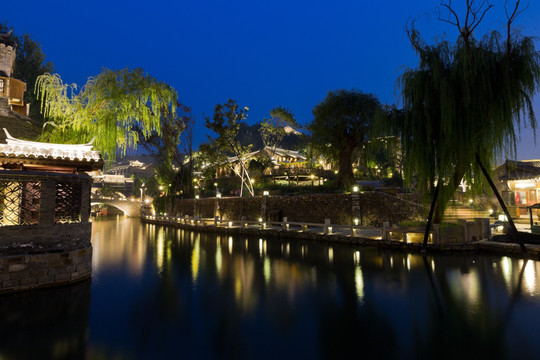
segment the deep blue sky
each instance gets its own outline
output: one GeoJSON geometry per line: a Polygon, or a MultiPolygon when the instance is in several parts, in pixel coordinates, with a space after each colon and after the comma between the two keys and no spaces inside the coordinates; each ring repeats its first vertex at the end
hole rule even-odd
{"type": "MultiPolygon", "coordinates": [[[[410,46],[404,30],[409,17],[419,18],[418,27],[426,40],[431,41],[446,35],[448,39],[456,39],[456,28],[437,20],[436,10],[440,1],[431,0],[327,1],[261,0],[155,1],[38,1],[30,0],[19,6],[3,7],[0,19],[14,27],[17,34],[28,33],[41,44],[44,52],[64,81],[83,85],[89,76],[98,74],[103,67],[114,69],[142,67],[149,74],[172,85],[178,92],[181,101],[192,108],[197,121],[197,143],[205,139],[204,115],[211,115],[215,104],[226,102],[228,98],[236,99],[240,105],[250,107],[248,123],[252,124],[267,116],[271,108],[278,106],[288,107],[295,113],[298,121],[304,124],[312,120],[311,109],[325,97],[329,89],[352,88],[376,94],[383,103],[395,103],[398,99],[395,86],[396,79],[406,67],[416,67],[417,59],[410,46]]],[[[540,3],[531,0],[528,10],[519,16],[517,21],[527,35],[540,36],[540,3]]],[[[504,29],[504,0],[493,0],[495,7],[489,11],[483,23],[483,28],[504,29]]],[[[518,152],[518,159],[540,158],[540,144],[535,148],[530,130],[524,129],[518,152]]],[[[535,108],[540,117],[540,97],[536,97],[535,108]]],[[[457,6],[465,0],[453,0],[457,6]]]]}

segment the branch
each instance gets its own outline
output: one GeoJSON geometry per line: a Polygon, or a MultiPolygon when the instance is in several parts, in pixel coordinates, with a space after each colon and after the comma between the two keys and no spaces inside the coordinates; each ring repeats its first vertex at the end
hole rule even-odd
{"type": "Polygon", "coordinates": [[[489,4],[487,8],[485,9],[480,17],[480,18],[477,22],[476,19],[476,15],[484,5],[485,4],[485,0],[484,0],[479,8],[479,10],[474,12],[474,20],[476,23],[473,22],[473,26],[471,27],[470,32],[472,33],[481,22],[487,12],[488,11],[494,6],[493,4],[489,4]]]}
{"type": "Polygon", "coordinates": [[[449,16],[450,18],[450,15],[453,15],[455,19],[455,23],[449,20],[442,19],[440,16],[440,10],[439,13],[439,20],[446,22],[452,25],[457,26],[459,32],[460,31],[461,33],[461,28],[458,15],[457,14],[451,7],[451,0],[449,0],[447,4],[442,1],[441,1],[440,5],[446,8],[450,12],[449,16]]]}
{"type": "Polygon", "coordinates": [[[505,11],[507,19],[507,53],[509,53],[511,49],[511,26],[516,17],[528,8],[529,5],[528,2],[524,9],[520,10],[519,9],[520,1],[522,0],[517,0],[513,11],[511,15],[509,17],[508,12],[507,6],[508,4],[508,0],[505,0],[505,11]]]}

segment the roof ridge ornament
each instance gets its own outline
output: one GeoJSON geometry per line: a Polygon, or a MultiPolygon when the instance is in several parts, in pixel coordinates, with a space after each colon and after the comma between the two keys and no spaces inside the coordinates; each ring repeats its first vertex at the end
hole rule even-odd
{"type": "Polygon", "coordinates": [[[11,136],[6,128],[3,129],[6,135],[6,143],[10,145],[22,145],[38,147],[54,148],[63,149],[71,149],[76,150],[74,149],[87,150],[92,150],[93,144],[96,137],[93,137],[91,141],[85,144],[61,144],[41,142],[23,140],[15,138],[11,136]]]}

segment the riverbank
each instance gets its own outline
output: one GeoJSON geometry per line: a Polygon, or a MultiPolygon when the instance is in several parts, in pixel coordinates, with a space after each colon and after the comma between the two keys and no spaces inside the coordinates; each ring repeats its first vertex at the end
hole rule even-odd
{"type": "MultiPolygon", "coordinates": [[[[385,231],[392,233],[392,229],[360,227],[356,226],[344,226],[324,224],[306,224],[299,226],[295,223],[290,222],[291,226],[281,226],[277,223],[241,221],[239,226],[233,224],[239,222],[213,220],[208,219],[142,216],[140,220],[144,223],[181,228],[188,230],[203,232],[220,233],[236,235],[258,236],[268,238],[308,240],[322,242],[348,244],[353,246],[374,247],[398,250],[405,252],[420,253],[424,250],[421,242],[408,242],[405,235],[400,239],[390,238],[385,235],[385,231]],[[351,229],[346,232],[342,229],[351,229]]],[[[498,241],[494,241],[492,237],[487,239],[462,243],[428,243],[426,251],[430,253],[441,253],[454,254],[458,253],[469,254],[475,253],[482,254],[493,254],[532,259],[540,259],[540,245],[526,244],[527,253],[523,252],[518,244],[498,241]]]]}

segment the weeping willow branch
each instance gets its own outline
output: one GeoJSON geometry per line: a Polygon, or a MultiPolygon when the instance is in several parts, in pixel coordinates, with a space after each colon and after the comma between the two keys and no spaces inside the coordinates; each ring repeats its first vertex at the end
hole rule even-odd
{"type": "Polygon", "coordinates": [[[124,155],[127,148],[135,147],[140,140],[139,135],[135,128],[141,129],[142,136],[147,137],[153,132],[161,134],[160,121],[162,115],[175,112],[177,93],[172,87],[146,74],[140,69],[126,69],[115,71],[104,69],[98,76],[89,78],[86,84],[77,92],[77,84],[65,84],[58,74],[44,74],[37,78],[35,91],[41,103],[41,110],[47,120],[42,133],[42,140],[60,143],[68,143],[85,142],[95,136],[94,146],[110,159],[114,159],[118,149],[124,155]]]}
{"type": "MultiPolygon", "coordinates": [[[[510,157],[515,154],[517,139],[521,126],[528,126],[536,132],[536,119],[532,105],[532,100],[540,83],[540,54],[535,50],[533,38],[521,36],[505,39],[496,31],[486,34],[480,41],[471,36],[468,45],[461,33],[454,44],[444,41],[431,45],[424,44],[415,28],[408,28],[411,44],[417,51],[420,60],[418,68],[405,71],[398,80],[404,109],[392,116],[393,131],[400,136],[404,156],[407,160],[405,164],[405,177],[410,183],[414,178],[425,195],[431,194],[430,184],[441,182],[438,211],[442,214],[455,189],[454,173],[459,169],[464,169],[464,177],[476,193],[482,192],[484,188],[481,180],[473,181],[474,174],[480,174],[481,170],[475,158],[477,153],[482,164],[488,169],[492,168],[493,160],[503,153],[510,157]]],[[[474,10],[470,20],[466,20],[463,28],[482,20],[486,11],[474,10]]],[[[515,10],[509,18],[514,19],[519,10],[515,10]]]]}

